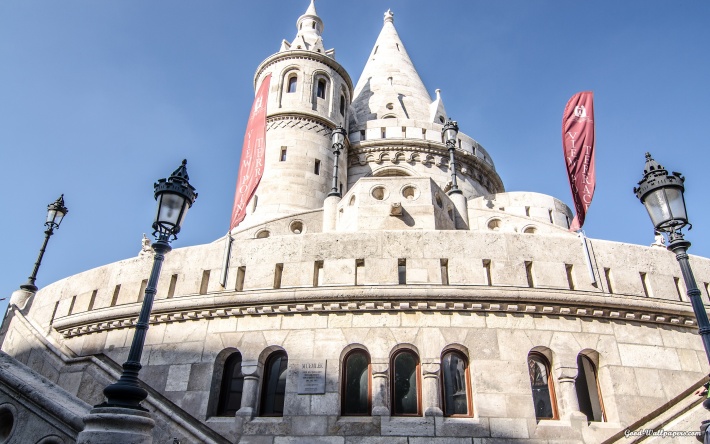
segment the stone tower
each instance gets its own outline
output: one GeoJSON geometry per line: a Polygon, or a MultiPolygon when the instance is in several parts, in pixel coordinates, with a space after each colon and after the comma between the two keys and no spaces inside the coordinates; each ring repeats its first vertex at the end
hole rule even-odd
{"type": "MultiPolygon", "coordinates": [[[[432,100],[401,40],[394,25],[394,14],[389,10],[385,13],[383,26],[355,88],[350,119],[349,137],[350,141],[348,180],[351,187],[361,178],[371,176],[380,177],[403,176],[429,177],[443,189],[447,189],[450,177],[448,157],[441,133],[442,127],[448,117],[442,101],[440,90],[436,89],[436,98],[432,100]]],[[[463,132],[459,132],[456,154],[458,184],[467,200],[504,191],[503,183],[497,173],[491,157],[481,145],[463,132]]],[[[460,122],[464,130],[466,122],[460,122]]]]}
{"type": "MultiPolygon", "coordinates": [[[[349,107],[353,90],[352,81],[342,66],[334,60],[334,49],[326,50],[323,44],[322,35],[324,25],[312,1],[307,10],[297,21],[297,34],[291,43],[283,39],[280,50],[262,62],[257,69],[254,79],[255,91],[267,75],[271,74],[267,106],[265,159],[263,176],[253,198],[249,202],[247,215],[240,228],[253,226],[276,217],[323,208],[324,200],[332,185],[334,155],[331,148],[331,132],[338,124],[347,128],[349,107]]],[[[344,189],[347,185],[346,156],[340,156],[339,175],[338,182],[344,189]]]]}

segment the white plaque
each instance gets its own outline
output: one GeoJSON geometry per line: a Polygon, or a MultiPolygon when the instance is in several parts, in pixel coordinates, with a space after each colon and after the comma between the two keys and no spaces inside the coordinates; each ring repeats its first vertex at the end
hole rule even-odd
{"type": "Polygon", "coordinates": [[[325,394],[325,381],[326,361],[300,361],[298,369],[299,369],[298,378],[298,394],[325,394]]]}

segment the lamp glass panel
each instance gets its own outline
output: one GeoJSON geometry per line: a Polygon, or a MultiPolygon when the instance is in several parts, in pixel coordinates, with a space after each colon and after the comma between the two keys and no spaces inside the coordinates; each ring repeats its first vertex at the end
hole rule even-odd
{"type": "Polygon", "coordinates": [[[55,223],[55,219],[57,216],[57,212],[54,206],[50,206],[48,210],[46,222],[49,223],[55,223]]]}
{"type": "Polygon", "coordinates": [[[646,196],[643,203],[647,210],[654,226],[658,228],[662,224],[672,219],[671,208],[663,188],[660,188],[653,191],[646,196]]]}
{"type": "Polygon", "coordinates": [[[333,144],[343,144],[344,140],[344,134],[340,132],[336,131],[337,132],[334,132],[332,136],[332,140],[333,144]]]}
{"type": "Polygon", "coordinates": [[[161,193],[159,202],[158,213],[156,218],[156,222],[161,223],[167,223],[179,227],[181,214],[185,214],[181,211],[186,199],[182,195],[165,192],[167,193],[161,193]]]}
{"type": "Polygon", "coordinates": [[[683,193],[680,188],[674,187],[670,187],[665,189],[665,193],[669,204],[672,217],[677,220],[682,220],[687,223],[687,217],[683,193]]]}
{"type": "Polygon", "coordinates": [[[455,140],[457,136],[457,131],[454,129],[453,128],[445,130],[445,140],[447,141],[451,140],[455,140]]]}
{"type": "Polygon", "coordinates": [[[56,211],[55,209],[54,223],[58,226],[60,225],[65,215],[66,214],[62,211],[56,211]]]}

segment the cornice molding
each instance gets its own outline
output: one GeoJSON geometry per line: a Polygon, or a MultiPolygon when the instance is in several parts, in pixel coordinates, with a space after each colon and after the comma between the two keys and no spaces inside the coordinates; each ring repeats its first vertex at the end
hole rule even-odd
{"type": "MultiPolygon", "coordinates": [[[[350,286],[346,287],[320,287],[308,289],[253,290],[242,292],[225,292],[156,300],[150,320],[150,324],[157,324],[217,318],[302,314],[434,312],[443,314],[458,313],[478,313],[532,315],[578,319],[596,319],[612,321],[668,325],[692,329],[697,326],[690,303],[659,300],[631,296],[607,295],[593,292],[513,287],[463,286],[421,286],[371,287],[350,286]]],[[[96,332],[132,327],[136,323],[141,304],[135,303],[105,308],[56,319],[52,325],[65,339],[96,332]]]]}

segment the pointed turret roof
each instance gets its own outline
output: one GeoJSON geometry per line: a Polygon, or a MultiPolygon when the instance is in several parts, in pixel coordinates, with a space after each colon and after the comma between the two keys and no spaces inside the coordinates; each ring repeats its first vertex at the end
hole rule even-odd
{"type": "Polygon", "coordinates": [[[306,12],[298,18],[296,26],[298,31],[296,36],[291,44],[284,39],[281,46],[280,52],[292,50],[305,50],[317,52],[325,54],[334,58],[334,50],[330,50],[326,51],[323,45],[322,34],[324,27],[323,21],[317,14],[315,7],[314,0],[311,0],[306,12]]]}
{"type": "MultiPolygon", "coordinates": [[[[432,100],[416,70],[394,26],[394,15],[389,9],[384,15],[384,24],[355,88],[351,115],[354,125],[358,126],[369,120],[388,117],[434,121],[431,111],[432,100]]],[[[436,109],[444,109],[437,104],[436,109]]]]}

